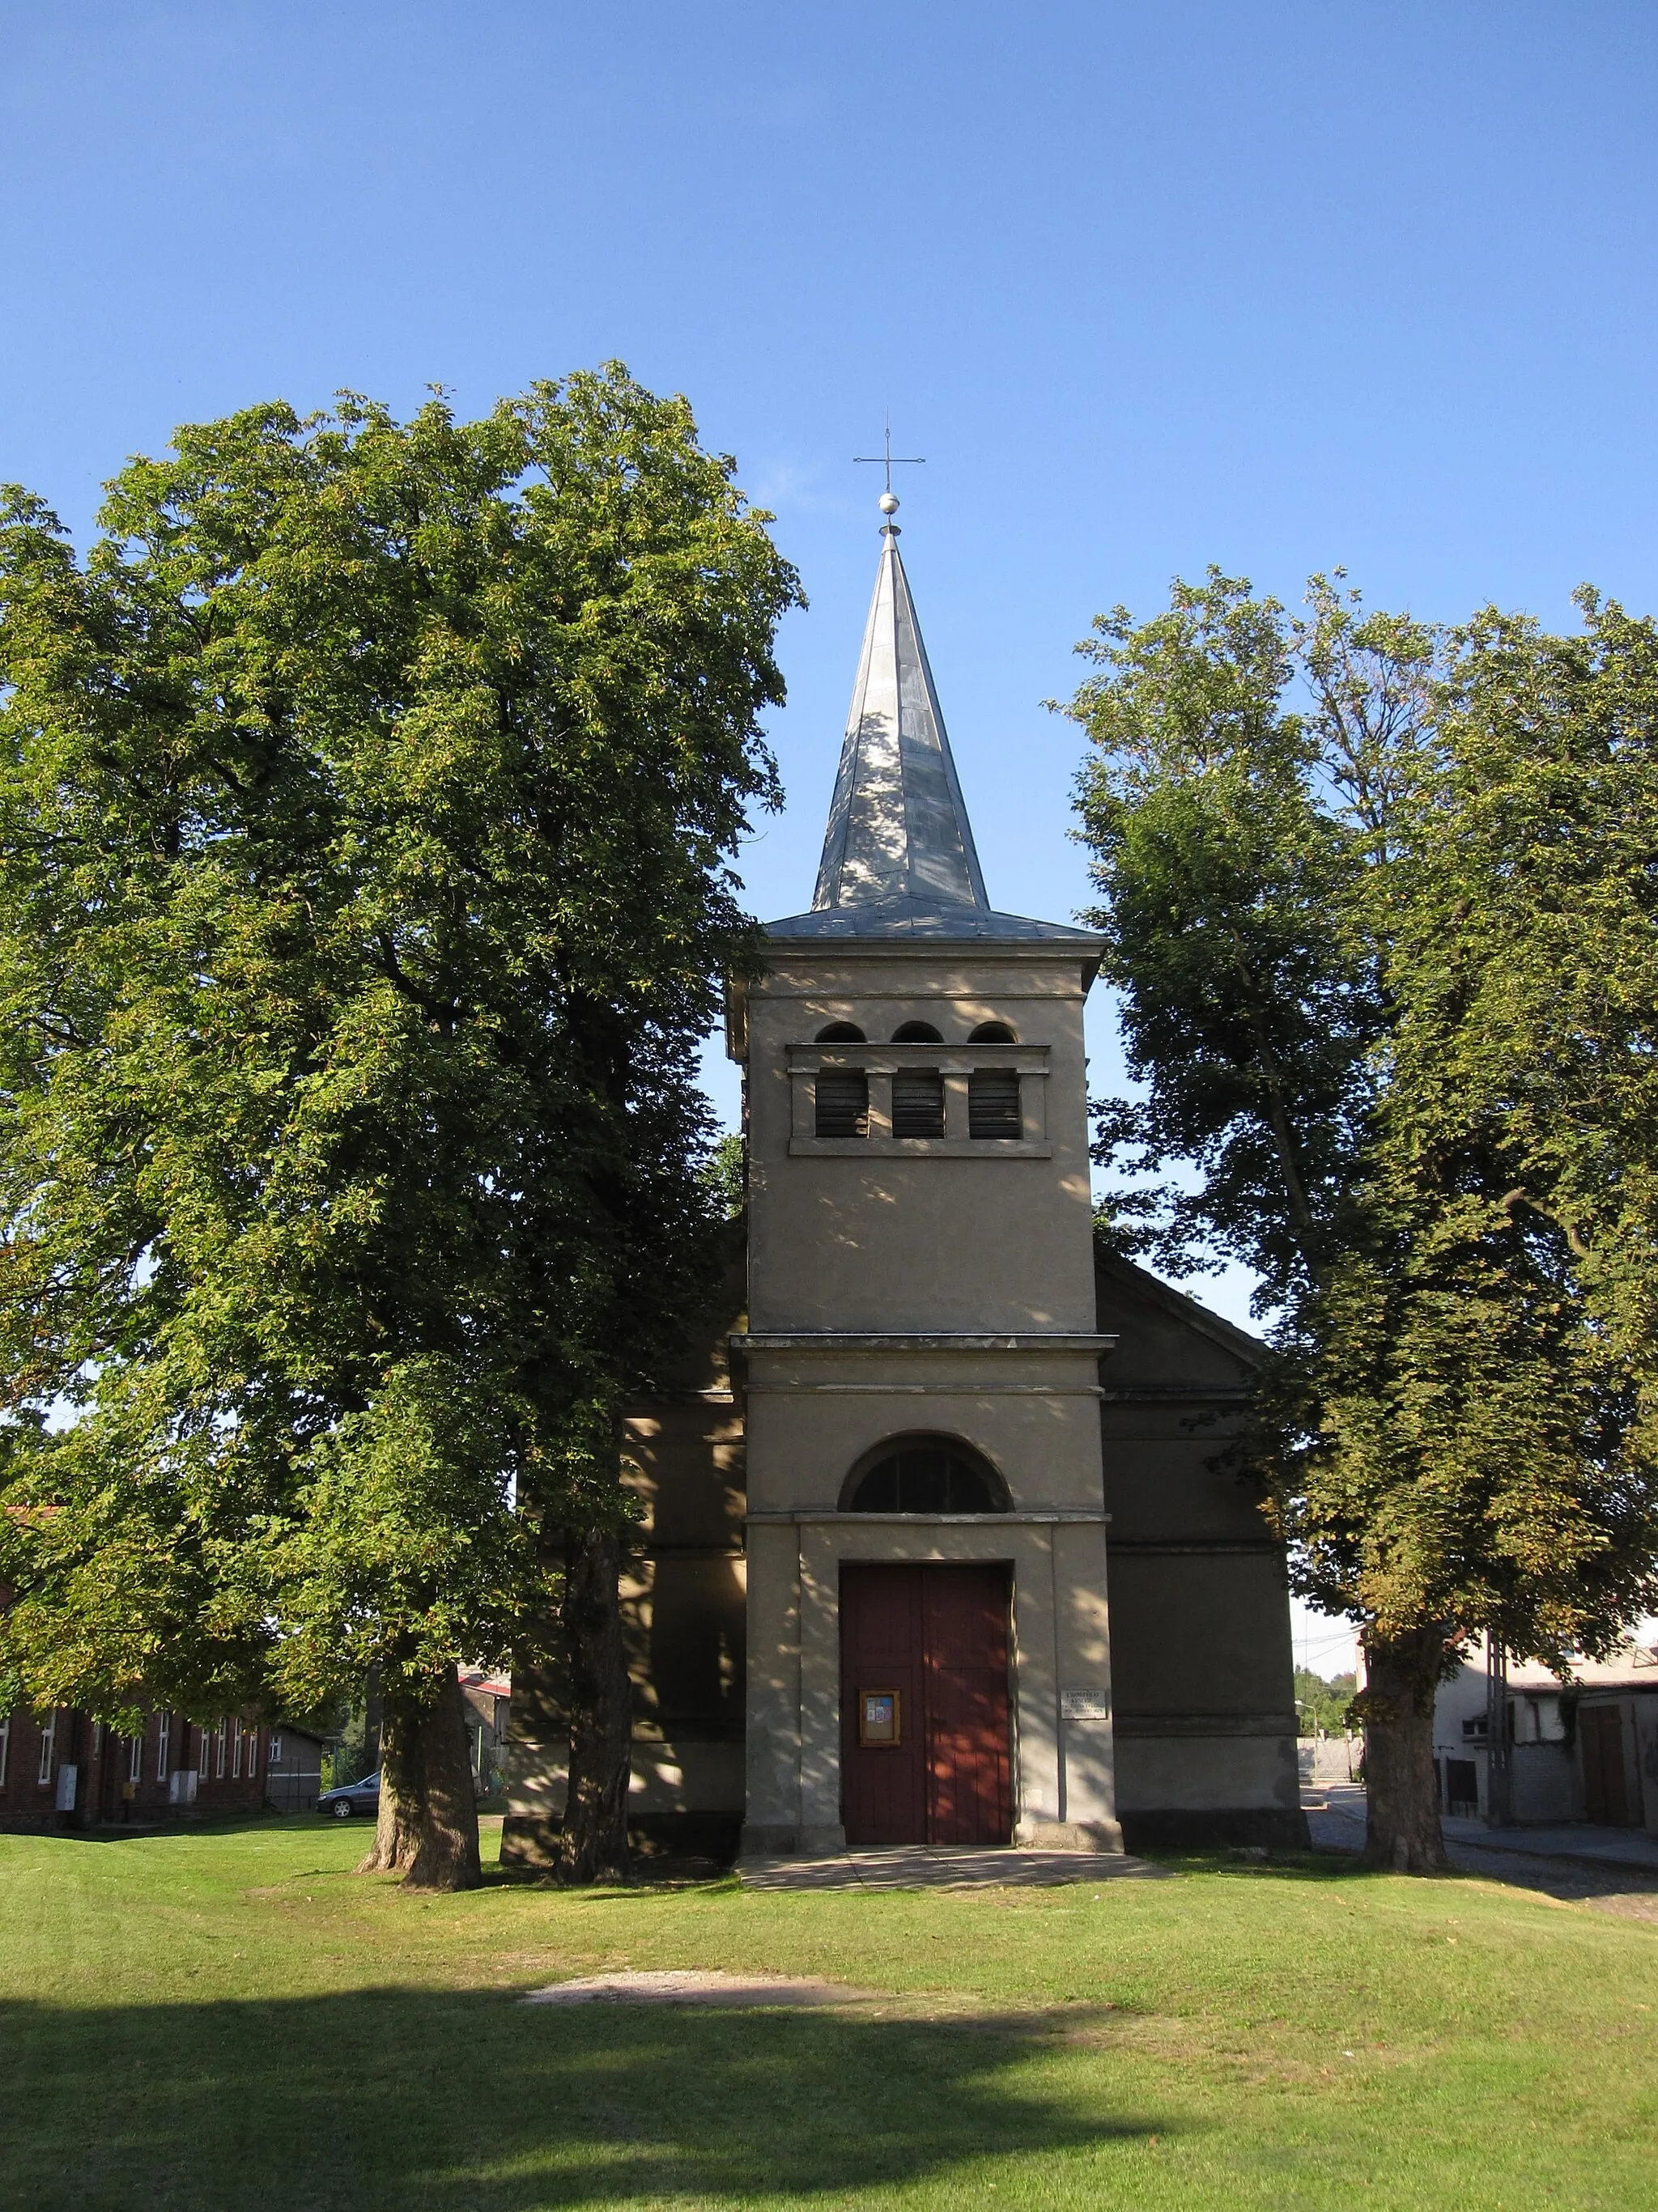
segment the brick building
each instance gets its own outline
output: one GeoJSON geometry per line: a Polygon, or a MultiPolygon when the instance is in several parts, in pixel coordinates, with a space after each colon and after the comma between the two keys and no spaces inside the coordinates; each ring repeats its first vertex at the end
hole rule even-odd
{"type": "Polygon", "coordinates": [[[141,1735],[125,1737],[83,1713],[65,1709],[41,1716],[25,1706],[0,1719],[0,1830],[43,1830],[148,1821],[189,1809],[199,1814],[259,1809],[265,1802],[273,1740],[293,1739],[296,1732],[234,1715],[202,1727],[177,1713],[149,1713],[141,1735]]]}

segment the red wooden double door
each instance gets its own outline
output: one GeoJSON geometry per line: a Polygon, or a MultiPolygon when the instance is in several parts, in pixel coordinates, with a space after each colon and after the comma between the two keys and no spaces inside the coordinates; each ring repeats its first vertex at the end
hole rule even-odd
{"type": "Polygon", "coordinates": [[[840,1586],[844,1817],[848,1843],[996,1844],[1010,1842],[1013,1820],[1009,1686],[1009,1583],[1005,1566],[971,1565],[844,1565],[840,1586]]]}

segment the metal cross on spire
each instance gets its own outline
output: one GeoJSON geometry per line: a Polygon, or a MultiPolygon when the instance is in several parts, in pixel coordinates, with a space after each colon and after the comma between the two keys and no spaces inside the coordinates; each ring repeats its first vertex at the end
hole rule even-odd
{"type": "Polygon", "coordinates": [[[877,465],[884,466],[885,482],[882,505],[884,512],[893,512],[885,504],[887,499],[894,497],[892,491],[891,468],[894,465],[924,465],[925,457],[893,456],[891,451],[890,419],[888,416],[885,430],[883,455],[878,456],[854,456],[854,465],[877,465]]]}

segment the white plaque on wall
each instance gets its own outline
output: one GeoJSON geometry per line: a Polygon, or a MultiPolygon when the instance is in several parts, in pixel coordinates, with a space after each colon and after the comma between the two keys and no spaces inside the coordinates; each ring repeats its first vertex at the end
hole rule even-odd
{"type": "Polygon", "coordinates": [[[1060,1692],[1060,1716],[1066,1720],[1104,1720],[1111,1717],[1111,1705],[1108,1693],[1105,1690],[1085,1689],[1071,1689],[1060,1692]]]}

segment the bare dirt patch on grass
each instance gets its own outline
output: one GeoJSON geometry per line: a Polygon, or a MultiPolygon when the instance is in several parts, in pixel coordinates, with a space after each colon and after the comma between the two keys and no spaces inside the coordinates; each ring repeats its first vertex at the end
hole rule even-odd
{"type": "Polygon", "coordinates": [[[734,1974],[717,1970],[643,1970],[572,1978],[526,1994],[523,2002],[539,2005],[620,2004],[747,2007],[787,2005],[825,2006],[868,2002],[874,1992],[814,1978],[764,1974],[734,1974]]]}

